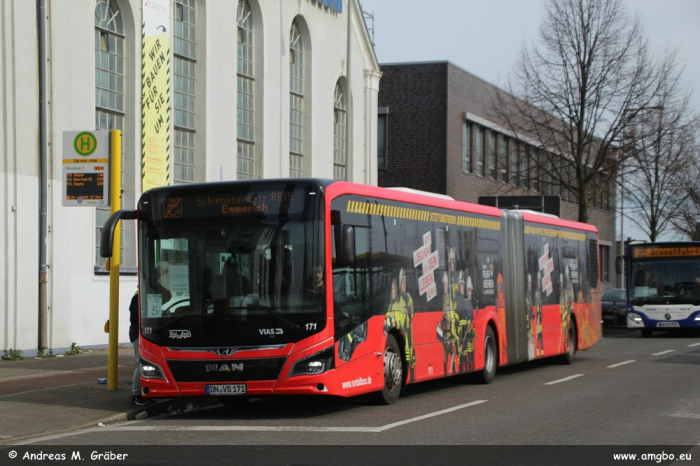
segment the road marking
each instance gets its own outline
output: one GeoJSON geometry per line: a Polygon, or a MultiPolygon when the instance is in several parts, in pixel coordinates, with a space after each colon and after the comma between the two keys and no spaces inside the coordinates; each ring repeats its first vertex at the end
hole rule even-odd
{"type": "Polygon", "coordinates": [[[549,382],[545,383],[543,384],[545,385],[551,385],[567,381],[583,376],[585,374],[577,374],[565,378],[549,382]]]}
{"type": "Polygon", "coordinates": [[[65,437],[89,433],[104,432],[133,431],[227,431],[276,432],[345,432],[368,433],[380,433],[403,425],[438,416],[487,402],[489,400],[477,400],[472,402],[438,411],[377,427],[349,427],[279,426],[162,426],[149,426],[141,425],[142,420],[129,422],[119,425],[103,427],[94,427],[81,430],[38,437],[15,443],[15,445],[23,445],[43,441],[47,441],[65,437]]]}
{"type": "Polygon", "coordinates": [[[666,350],[661,352],[652,354],[652,356],[657,356],[673,352],[675,352],[675,350],[666,350]]]}
{"type": "Polygon", "coordinates": [[[692,347],[700,345],[700,343],[696,343],[688,345],[688,347],[692,347]]]}
{"type": "Polygon", "coordinates": [[[622,362],[608,366],[606,367],[610,368],[614,368],[617,367],[631,363],[636,362],[636,360],[629,360],[622,362]]]}

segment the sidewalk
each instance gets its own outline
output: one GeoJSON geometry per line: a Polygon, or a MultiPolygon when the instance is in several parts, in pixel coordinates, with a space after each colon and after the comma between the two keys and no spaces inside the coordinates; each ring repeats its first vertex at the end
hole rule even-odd
{"type": "Polygon", "coordinates": [[[141,407],[130,404],[131,384],[134,367],[132,348],[125,348],[118,351],[118,390],[108,390],[106,384],[98,384],[98,378],[107,378],[108,354],[106,350],[69,356],[40,359],[28,359],[21,361],[0,361],[0,444],[11,444],[27,438],[97,426],[100,421],[104,424],[134,419],[136,415],[144,411],[153,416],[173,404],[173,400],[164,400],[159,403],[141,407]]]}

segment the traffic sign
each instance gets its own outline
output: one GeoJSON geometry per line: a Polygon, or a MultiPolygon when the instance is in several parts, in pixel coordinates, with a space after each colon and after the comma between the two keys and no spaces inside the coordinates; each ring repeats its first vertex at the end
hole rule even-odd
{"type": "Polygon", "coordinates": [[[109,199],[110,163],[109,130],[92,130],[90,131],[64,131],[63,136],[63,152],[62,175],[63,187],[62,194],[62,206],[91,206],[108,207],[110,203],[109,199]]]}

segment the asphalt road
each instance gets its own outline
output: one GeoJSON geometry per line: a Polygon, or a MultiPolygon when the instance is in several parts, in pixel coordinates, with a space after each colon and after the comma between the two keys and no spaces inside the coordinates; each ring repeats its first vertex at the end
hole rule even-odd
{"type": "Polygon", "coordinates": [[[592,349],[579,353],[573,366],[559,365],[546,360],[500,369],[493,385],[477,385],[461,377],[409,386],[407,395],[391,406],[374,406],[363,399],[315,398],[276,398],[258,399],[239,407],[217,406],[139,420],[29,441],[33,445],[353,445],[643,445],[659,446],[700,444],[700,333],[657,333],[651,338],[642,338],[638,331],[606,330],[605,337],[592,349]]]}

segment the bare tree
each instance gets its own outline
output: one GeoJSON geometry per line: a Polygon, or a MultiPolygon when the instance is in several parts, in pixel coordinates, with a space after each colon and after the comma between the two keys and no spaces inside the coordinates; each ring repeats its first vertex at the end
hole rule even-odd
{"type": "Polygon", "coordinates": [[[689,114],[689,93],[683,93],[677,88],[675,96],[662,92],[659,100],[664,102],[663,106],[659,105],[657,110],[644,118],[636,125],[634,133],[629,133],[630,147],[625,148],[633,153],[629,160],[630,174],[624,186],[630,213],[629,217],[653,242],[672,225],[672,221],[678,216],[692,192],[687,183],[696,181],[688,178],[687,174],[697,155],[695,146],[694,135],[697,125],[695,117],[689,114]]]}
{"type": "Polygon", "coordinates": [[[536,164],[539,178],[545,177],[551,184],[567,191],[571,200],[579,204],[579,221],[586,222],[589,216],[589,204],[595,197],[612,188],[612,181],[619,173],[619,165],[632,153],[620,149],[624,141],[623,135],[640,116],[656,105],[662,89],[676,88],[679,79],[673,50],[658,60],[651,53],[638,16],[630,16],[624,11],[620,0],[547,0],[545,15],[541,25],[537,45],[524,46],[514,70],[509,77],[504,92],[499,92],[491,117],[522,139],[538,147],[539,158],[530,159],[530,166],[536,164]]]}
{"type": "Polygon", "coordinates": [[[700,241],[700,141],[697,136],[700,126],[700,118],[696,117],[693,122],[695,126],[691,133],[694,137],[692,141],[692,150],[693,154],[682,172],[680,183],[682,184],[684,191],[684,195],[683,202],[679,202],[679,207],[674,217],[670,220],[671,224],[671,229],[686,239],[694,241],[700,241]]]}

